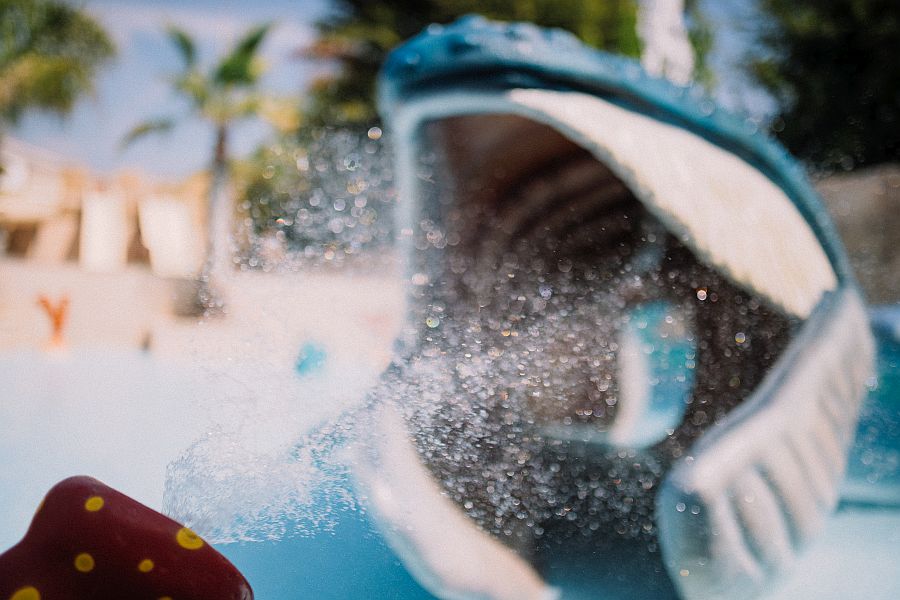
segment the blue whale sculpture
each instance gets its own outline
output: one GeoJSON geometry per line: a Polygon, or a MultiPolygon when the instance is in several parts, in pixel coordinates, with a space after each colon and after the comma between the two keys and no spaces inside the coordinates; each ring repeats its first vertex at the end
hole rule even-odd
{"type": "MultiPolygon", "coordinates": [[[[864,303],[835,230],[800,165],[750,121],[725,113],[695,88],[680,88],[648,75],[635,62],[586,48],[566,32],[468,17],[446,27],[433,26],[391,53],[380,79],[380,107],[396,151],[400,198],[399,224],[410,283],[407,323],[398,360],[375,392],[363,439],[354,444],[353,477],[364,512],[346,512],[335,535],[256,546],[223,546],[223,552],[247,575],[259,597],[524,598],[723,598],[832,597],[835,587],[823,573],[839,564],[891,564],[890,547],[900,548],[900,498],[896,312],[880,316],[877,347],[864,303]],[[860,531],[881,541],[861,543],[860,531]]],[[[864,597],[888,597],[900,587],[896,569],[878,583],[855,581],[864,597]]]]}

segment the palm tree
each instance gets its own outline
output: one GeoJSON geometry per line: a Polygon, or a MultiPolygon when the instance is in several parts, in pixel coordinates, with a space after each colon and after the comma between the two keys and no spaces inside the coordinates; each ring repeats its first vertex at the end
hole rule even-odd
{"type": "Polygon", "coordinates": [[[0,121],[14,124],[27,109],[37,108],[65,114],[71,110],[77,98],[84,93],[92,91],[97,70],[115,54],[114,46],[101,26],[82,12],[63,2],[50,0],[1,0],[0,5],[0,121]]]}
{"type": "MultiPolygon", "coordinates": [[[[237,121],[260,114],[265,100],[257,85],[262,72],[258,51],[271,26],[265,24],[251,28],[214,67],[204,73],[197,63],[196,44],[186,32],[174,26],[167,30],[168,36],[177,49],[182,61],[182,70],[172,78],[173,89],[189,100],[192,114],[201,118],[213,126],[215,134],[210,170],[212,177],[208,213],[208,235],[206,255],[201,275],[201,295],[205,292],[207,297],[204,301],[208,308],[212,306],[212,283],[226,273],[231,261],[231,220],[233,209],[229,188],[229,132],[237,121]]],[[[141,123],[131,130],[122,141],[124,146],[148,134],[171,130],[177,123],[171,116],[141,123]]]]}

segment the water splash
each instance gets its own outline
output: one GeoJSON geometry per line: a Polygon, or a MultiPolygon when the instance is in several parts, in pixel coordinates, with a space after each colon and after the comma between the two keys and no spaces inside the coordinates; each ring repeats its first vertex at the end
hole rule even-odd
{"type": "Polygon", "coordinates": [[[251,232],[241,264],[244,269],[278,271],[339,266],[349,262],[369,266],[392,247],[394,239],[393,216],[396,197],[388,141],[376,126],[365,132],[325,129],[312,132],[306,143],[287,142],[274,145],[265,151],[259,177],[249,185],[241,206],[246,216],[244,226],[251,232]]]}

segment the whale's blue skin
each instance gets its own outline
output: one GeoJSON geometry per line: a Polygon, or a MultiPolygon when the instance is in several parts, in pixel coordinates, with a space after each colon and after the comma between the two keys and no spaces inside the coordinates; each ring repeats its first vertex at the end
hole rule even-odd
{"type": "MultiPolygon", "coordinates": [[[[807,220],[831,262],[841,290],[856,293],[857,286],[836,231],[800,165],[779,144],[757,130],[755,123],[719,109],[696,87],[682,88],[646,74],[637,62],[586,48],[566,31],[541,29],[529,24],[500,24],[469,16],[449,26],[433,26],[394,51],[385,64],[380,83],[380,106],[388,128],[394,115],[419,97],[449,91],[480,91],[521,87],[579,91],[598,95],[607,100],[693,132],[743,158],[781,187],[807,220]]],[[[900,546],[900,469],[874,477],[868,452],[880,452],[879,456],[900,456],[900,341],[892,332],[900,329],[900,312],[877,317],[881,384],[872,388],[863,406],[857,438],[849,459],[847,492],[824,539],[836,546],[829,551],[857,566],[846,578],[878,579],[881,586],[866,595],[871,600],[900,597],[900,573],[887,573],[877,565],[893,560],[888,548],[900,546]],[[878,532],[867,529],[873,514],[878,518],[878,532]]],[[[338,521],[335,531],[276,542],[224,545],[219,548],[245,573],[260,598],[391,598],[406,600],[433,597],[408,574],[364,510],[343,508],[335,514],[338,521]]],[[[562,598],[634,598],[638,587],[620,586],[616,596],[601,587],[603,578],[642,580],[653,582],[655,599],[678,597],[658,565],[648,563],[609,568],[609,556],[576,554],[572,556],[556,555],[544,563],[543,575],[562,590],[562,598]],[[585,576],[589,569],[602,572],[593,577],[585,576]]],[[[801,598],[835,598],[826,577],[805,577],[803,573],[829,573],[837,567],[819,554],[799,558],[798,573],[785,584],[802,590],[801,598]]],[[[827,316],[839,295],[828,293],[807,323],[813,325],[827,316]]],[[[784,600],[777,590],[765,598],[784,600]]]]}

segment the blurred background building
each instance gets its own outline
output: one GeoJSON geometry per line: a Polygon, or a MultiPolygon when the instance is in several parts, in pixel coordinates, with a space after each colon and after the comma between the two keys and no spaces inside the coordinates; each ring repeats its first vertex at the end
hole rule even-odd
{"type": "Polygon", "coordinates": [[[895,304],[900,298],[900,65],[892,56],[900,41],[900,8],[890,0],[819,2],[675,0],[523,0],[518,2],[314,0],[264,3],[95,0],[84,5],[57,0],[7,0],[0,5],[2,47],[0,75],[0,348],[35,341],[46,326],[34,301],[38,294],[72,295],[72,336],[121,339],[132,345],[146,345],[153,318],[197,317],[198,277],[209,262],[209,238],[230,234],[236,239],[219,262],[231,273],[329,273],[333,264],[373,272],[373,264],[393,264],[393,184],[387,143],[375,106],[375,75],[390,49],[432,23],[447,23],[469,12],[567,29],[597,48],[639,59],[649,71],[709,94],[726,107],[745,113],[749,129],[767,129],[805,162],[834,215],[870,302],[895,304]],[[79,329],[77,316],[86,307],[102,317],[79,329]],[[125,145],[155,131],[165,134],[125,145]]]}

